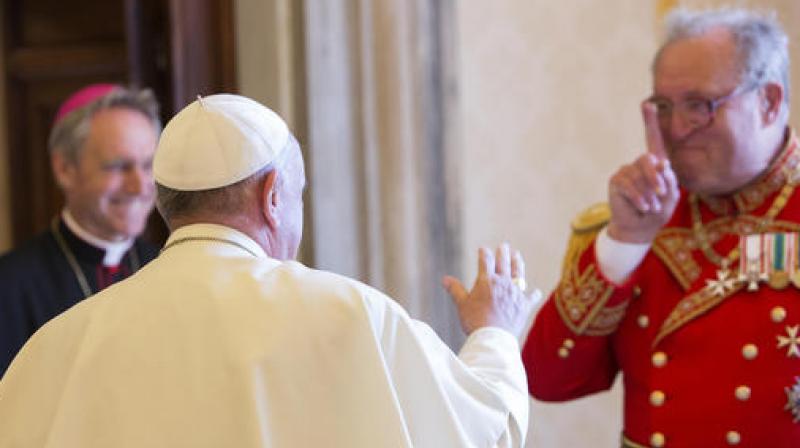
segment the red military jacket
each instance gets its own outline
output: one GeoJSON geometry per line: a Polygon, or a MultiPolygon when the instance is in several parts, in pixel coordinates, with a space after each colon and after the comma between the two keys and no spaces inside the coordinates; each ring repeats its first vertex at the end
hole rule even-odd
{"type": "Polygon", "coordinates": [[[741,265],[740,235],[769,234],[791,235],[800,231],[800,192],[794,188],[800,181],[800,151],[795,133],[765,176],[730,197],[705,200],[684,192],[672,219],[659,233],[647,255],[625,285],[615,285],[603,277],[595,256],[595,239],[610,214],[606,205],[595,206],[573,222],[573,233],[563,266],[562,279],[537,317],[522,352],[531,394],[542,401],[565,401],[608,389],[621,370],[624,386],[624,446],[706,447],[727,446],[783,448],[800,447],[800,279],[797,240],[783,251],[751,250],[745,255],[750,264],[741,265]],[[760,262],[773,273],[766,275],[748,271],[760,262]]]}

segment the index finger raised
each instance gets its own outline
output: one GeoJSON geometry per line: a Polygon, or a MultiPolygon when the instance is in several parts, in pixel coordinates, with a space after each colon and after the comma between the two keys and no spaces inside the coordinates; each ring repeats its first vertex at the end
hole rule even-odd
{"type": "Polygon", "coordinates": [[[647,100],[642,103],[641,107],[646,137],[647,147],[647,152],[656,156],[658,159],[663,160],[667,158],[666,150],[661,132],[656,105],[647,100]]]}

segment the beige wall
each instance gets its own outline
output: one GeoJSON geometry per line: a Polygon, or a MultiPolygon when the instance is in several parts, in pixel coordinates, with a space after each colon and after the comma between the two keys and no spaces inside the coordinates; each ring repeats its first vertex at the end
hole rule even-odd
{"type": "MultiPolygon", "coordinates": [[[[553,2],[549,1],[507,0],[490,3],[462,2],[459,6],[460,85],[464,136],[464,248],[509,241],[521,249],[527,261],[528,279],[544,290],[551,291],[557,280],[571,218],[583,208],[605,198],[606,180],[621,161],[633,158],[642,144],[638,104],[649,92],[649,59],[655,47],[655,7],[639,0],[553,2]]],[[[533,403],[529,447],[618,447],[621,424],[621,394],[617,388],[612,394],[603,394],[567,404],[533,403]]],[[[472,258],[464,260],[464,272],[475,273],[472,258]]]]}
{"type": "Polygon", "coordinates": [[[268,105],[285,118],[293,129],[304,124],[296,122],[298,114],[304,110],[297,103],[297,95],[298,83],[302,83],[303,75],[295,72],[297,68],[296,59],[302,59],[302,53],[297,56],[299,42],[294,39],[295,25],[298,21],[299,8],[290,0],[235,0],[237,72],[240,93],[268,105]]]}
{"type": "MultiPolygon", "coordinates": [[[[548,292],[556,283],[572,217],[586,206],[605,199],[607,177],[622,163],[634,157],[644,146],[638,103],[650,93],[649,63],[660,33],[657,6],[668,2],[632,0],[555,2],[543,0],[502,0],[494,2],[459,2],[459,31],[461,111],[464,134],[463,162],[464,248],[472,248],[507,240],[520,247],[527,260],[529,280],[548,292]]],[[[541,448],[589,446],[599,448],[618,447],[621,424],[621,392],[618,384],[613,391],[566,404],[532,403],[530,446],[541,448]]],[[[748,2],[777,8],[786,27],[791,31],[791,20],[800,21],[800,3],[795,0],[748,2]]],[[[473,258],[462,260],[469,278],[474,275],[473,258]]],[[[799,110],[798,95],[794,95],[794,111],[799,110]]],[[[708,2],[677,2],[694,6],[708,2]]],[[[792,31],[792,40],[798,42],[798,32],[792,31]]],[[[795,68],[794,86],[800,85],[795,68]]],[[[795,67],[800,59],[795,48],[795,67]]]]}

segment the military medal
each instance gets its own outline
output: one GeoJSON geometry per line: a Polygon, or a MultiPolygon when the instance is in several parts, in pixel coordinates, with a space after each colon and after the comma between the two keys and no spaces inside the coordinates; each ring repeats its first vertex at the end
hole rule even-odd
{"type": "Polygon", "coordinates": [[[787,350],[786,356],[789,358],[795,357],[800,359],[800,336],[798,336],[798,331],[800,331],[800,325],[785,326],[786,335],[777,335],[778,342],[777,347],[779,349],[786,348],[787,350]]]}
{"type": "Polygon", "coordinates": [[[777,290],[785,289],[789,285],[790,281],[790,277],[788,273],[784,271],[776,271],[771,274],[769,280],[769,286],[774,289],[779,289],[777,290]]]}
{"type": "Polygon", "coordinates": [[[765,235],[766,245],[766,263],[769,268],[769,278],[768,283],[771,288],[776,289],[783,289],[787,287],[791,281],[792,275],[796,273],[797,257],[797,233],[772,233],[765,235]]]}
{"type": "Polygon", "coordinates": [[[800,289],[800,234],[796,233],[791,233],[791,240],[787,252],[791,258],[791,261],[787,264],[789,268],[788,270],[791,282],[796,288],[800,289]]]}
{"type": "Polygon", "coordinates": [[[795,188],[794,182],[787,182],[759,223],[755,234],[739,237],[739,244],[724,258],[713,249],[712,242],[704,228],[699,207],[699,197],[695,194],[690,194],[689,199],[693,233],[699,247],[708,260],[720,267],[717,271],[716,279],[706,279],[705,292],[723,298],[737,290],[742,282],[746,283],[748,291],[757,291],[761,282],[767,282],[770,287],[776,289],[784,289],[791,283],[800,289],[800,270],[798,266],[798,235],[794,233],[762,233],[784,207],[795,188]],[[739,275],[731,275],[728,267],[739,259],[739,275]]]}
{"type": "Polygon", "coordinates": [[[748,291],[757,291],[759,282],[766,279],[762,257],[763,235],[755,234],[757,235],[750,235],[740,238],[740,253],[741,251],[739,280],[747,282],[748,286],[748,291]]]}
{"type": "Polygon", "coordinates": [[[785,392],[787,396],[787,403],[783,409],[790,411],[793,416],[793,422],[796,423],[800,422],[800,377],[795,377],[796,383],[790,387],[785,387],[785,392]]]}
{"type": "Polygon", "coordinates": [[[711,242],[705,232],[699,212],[696,194],[689,197],[692,214],[693,228],[695,237],[701,249],[708,259],[719,267],[716,273],[716,279],[705,279],[706,284],[704,289],[707,294],[724,298],[737,289],[741,280],[740,276],[732,275],[729,268],[731,264],[739,258],[740,247],[738,245],[724,258],[715,252],[712,247],[711,242]]]}
{"type": "Polygon", "coordinates": [[[721,297],[727,296],[729,292],[735,290],[738,282],[737,278],[731,275],[728,266],[728,260],[723,260],[722,266],[717,272],[717,278],[713,280],[709,279],[706,280],[706,290],[713,295],[721,297]]]}
{"type": "Polygon", "coordinates": [[[761,282],[766,282],[770,288],[778,290],[784,289],[792,283],[800,289],[800,273],[798,267],[798,233],[765,233],[759,234],[747,235],[740,240],[740,250],[742,254],[740,259],[738,280],[746,282],[748,286],[748,291],[757,291],[761,282]]]}
{"type": "Polygon", "coordinates": [[[793,239],[793,234],[775,233],[765,235],[767,246],[766,255],[769,267],[768,284],[772,289],[784,289],[789,285],[790,277],[788,266],[790,266],[790,259],[792,255],[786,250],[791,246],[786,242],[793,239]]]}

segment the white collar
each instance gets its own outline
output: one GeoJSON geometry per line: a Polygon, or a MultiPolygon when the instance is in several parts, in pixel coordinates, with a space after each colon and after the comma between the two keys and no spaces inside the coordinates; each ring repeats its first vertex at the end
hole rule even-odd
{"type": "Polygon", "coordinates": [[[104,266],[117,266],[125,254],[132,246],[134,242],[134,238],[130,238],[122,241],[108,241],[95,236],[90,233],[79,225],[66,207],[62,212],[62,218],[67,228],[79,238],[85,242],[97,248],[104,250],[105,254],[102,262],[104,266]]]}
{"type": "Polygon", "coordinates": [[[251,238],[245,234],[233,228],[218,224],[204,223],[198,223],[180,227],[173,231],[164,246],[168,247],[182,240],[190,240],[194,239],[201,240],[205,238],[215,240],[225,240],[259,258],[270,258],[266,253],[262,247],[251,238]]]}

